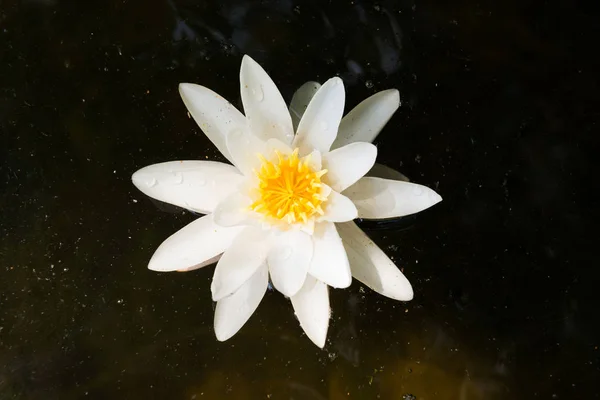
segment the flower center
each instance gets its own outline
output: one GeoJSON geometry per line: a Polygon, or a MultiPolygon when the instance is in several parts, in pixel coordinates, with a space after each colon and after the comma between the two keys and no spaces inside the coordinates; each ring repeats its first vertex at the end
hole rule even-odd
{"type": "Polygon", "coordinates": [[[320,204],[327,199],[321,193],[321,178],[328,170],[314,171],[310,164],[311,156],[309,155],[301,159],[298,156],[298,149],[295,149],[291,155],[285,156],[276,150],[277,161],[272,162],[259,155],[262,163],[259,170],[255,172],[259,180],[257,200],[251,205],[251,209],[268,217],[292,223],[301,221],[306,222],[310,218],[316,215],[324,215],[320,204]]]}

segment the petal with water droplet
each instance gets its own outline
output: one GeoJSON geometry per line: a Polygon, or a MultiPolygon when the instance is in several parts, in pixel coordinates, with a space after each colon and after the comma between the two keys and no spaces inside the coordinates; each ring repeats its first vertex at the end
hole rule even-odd
{"type": "Polygon", "coordinates": [[[403,274],[389,257],[352,221],[347,223],[337,224],[338,231],[342,239],[350,264],[352,276],[373,290],[387,297],[398,300],[405,301],[410,301],[413,297],[413,291],[409,282],[403,274]]]}
{"type": "Polygon", "coordinates": [[[270,243],[267,239],[265,232],[260,229],[252,227],[245,227],[225,252],[217,264],[211,286],[212,297],[215,302],[232,294],[243,284],[248,280],[266,259],[270,243]]]}
{"type": "Polygon", "coordinates": [[[223,163],[207,161],[174,161],[150,165],[139,170],[132,175],[132,180],[135,186],[145,194],[155,199],[201,213],[211,213],[219,203],[236,190],[243,181],[243,177],[235,167],[223,163]]]}
{"type": "Polygon", "coordinates": [[[302,286],[306,277],[312,255],[313,249],[311,237],[305,232],[298,230],[292,230],[273,235],[273,245],[270,250],[267,258],[271,277],[273,284],[277,290],[288,297],[292,296],[298,292],[302,286]]]}
{"type": "Polygon", "coordinates": [[[313,255],[309,269],[309,274],[335,288],[345,288],[350,285],[352,279],[348,259],[340,237],[333,222],[322,222],[316,224],[314,232],[312,236],[313,244],[313,255]]]}
{"type": "Polygon", "coordinates": [[[377,136],[398,108],[400,104],[400,99],[398,90],[394,89],[381,91],[366,99],[347,114],[342,120],[339,126],[338,134],[331,148],[338,148],[354,142],[373,142],[377,136]]]}
{"type": "Polygon", "coordinates": [[[308,154],[314,150],[318,150],[322,153],[328,152],[336,136],[343,112],[345,99],[345,94],[343,82],[340,78],[336,77],[328,80],[317,92],[312,98],[308,106],[299,123],[293,147],[299,147],[301,156],[308,154]]]}
{"type": "Polygon", "coordinates": [[[214,223],[212,215],[206,215],[194,221],[172,235],[161,244],[155,252],[150,261],[148,268],[155,271],[166,272],[180,270],[189,270],[198,268],[197,266],[211,260],[225,251],[231,244],[236,236],[241,232],[241,228],[235,227],[231,228],[227,228],[219,226],[214,223]]]}
{"type": "Polygon", "coordinates": [[[179,92],[189,112],[198,125],[206,135],[218,149],[229,161],[233,161],[226,147],[226,137],[229,132],[238,130],[244,132],[248,132],[246,118],[232,104],[216,93],[209,89],[199,85],[187,83],[183,83],[179,85],[179,92]]]}
{"type": "Polygon", "coordinates": [[[442,200],[441,196],[431,189],[425,186],[407,182],[371,177],[364,177],[345,191],[344,194],[353,201],[357,208],[360,218],[371,219],[378,219],[399,217],[416,213],[424,210],[436,204],[442,200]]]}
{"type": "Polygon", "coordinates": [[[214,327],[216,336],[219,341],[224,341],[236,334],[247,321],[255,311],[263,298],[268,285],[268,272],[266,264],[262,264],[250,278],[238,289],[233,294],[218,301],[215,311],[214,322],[214,327]]]}
{"type": "Polygon", "coordinates": [[[328,285],[308,275],[302,288],[295,296],[291,297],[291,301],[296,315],[299,321],[301,326],[311,341],[319,347],[323,348],[325,344],[330,316],[330,311],[328,291],[328,285]]]}
{"type": "Polygon", "coordinates": [[[292,122],[289,111],[285,102],[278,89],[264,69],[246,54],[243,58],[240,73],[241,95],[245,113],[251,132],[258,137],[265,141],[271,138],[275,138],[280,140],[285,143],[291,143],[294,135],[292,122]]]}

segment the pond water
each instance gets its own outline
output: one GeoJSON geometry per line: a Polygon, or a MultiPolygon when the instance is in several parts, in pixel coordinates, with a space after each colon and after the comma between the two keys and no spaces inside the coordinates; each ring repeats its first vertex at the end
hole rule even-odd
{"type": "Polygon", "coordinates": [[[8,0],[0,4],[0,399],[152,398],[163,399],[347,399],[598,399],[600,356],[596,306],[598,274],[590,255],[596,238],[592,231],[591,146],[597,110],[593,103],[599,65],[588,44],[599,23],[594,11],[574,2],[492,1],[338,1],[8,0]],[[445,201],[416,216],[389,224],[360,224],[403,270],[415,289],[415,300],[405,303],[384,298],[355,281],[347,290],[331,290],[332,319],[325,349],[318,349],[302,332],[287,299],[270,290],[253,316],[235,337],[221,344],[214,336],[210,284],[213,266],[186,273],[159,274],[146,268],[153,251],[165,238],[198,216],[151,201],[130,183],[133,171],[156,162],[183,159],[224,159],[189,117],[176,89],[180,81],[206,85],[240,107],[238,73],[243,53],[263,64],[288,101],[302,82],[341,76],[347,88],[347,111],[367,96],[386,88],[399,88],[403,105],[378,137],[379,162],[440,193],[445,201]]]}

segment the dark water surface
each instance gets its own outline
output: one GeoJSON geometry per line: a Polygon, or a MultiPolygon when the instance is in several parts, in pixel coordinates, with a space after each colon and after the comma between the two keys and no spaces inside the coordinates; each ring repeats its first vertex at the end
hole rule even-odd
{"type": "Polygon", "coordinates": [[[380,1],[257,1],[109,0],[105,1],[1,0],[0,15],[0,399],[198,399],[202,398],[259,399],[598,399],[600,333],[597,318],[599,280],[592,189],[596,184],[592,146],[598,127],[598,63],[595,41],[600,25],[594,11],[572,1],[380,1]],[[161,241],[196,217],[190,213],[158,206],[136,190],[129,180],[132,172],[151,163],[179,159],[223,159],[189,117],[177,91],[179,81],[207,85],[240,107],[238,73],[242,54],[249,54],[268,70],[287,100],[303,82],[341,75],[347,87],[347,110],[375,91],[398,87],[404,104],[378,138],[379,161],[436,190],[445,198],[442,203],[401,225],[363,227],[403,269],[415,288],[415,300],[405,304],[379,296],[356,282],[348,290],[331,290],[333,317],[325,350],[317,349],[302,332],[287,299],[270,291],[246,326],[230,341],[218,343],[212,330],[213,308],[209,290],[213,267],[186,273],[160,274],[146,270],[147,261],[161,241]]]}

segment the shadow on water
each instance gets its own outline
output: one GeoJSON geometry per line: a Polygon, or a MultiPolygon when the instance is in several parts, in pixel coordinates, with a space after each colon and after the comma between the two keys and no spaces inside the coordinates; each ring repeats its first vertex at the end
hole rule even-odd
{"type": "Polygon", "coordinates": [[[0,398],[155,398],[426,399],[596,398],[600,364],[593,299],[598,275],[588,257],[593,251],[591,173],[594,101],[589,89],[598,85],[598,62],[593,60],[586,39],[597,27],[594,13],[581,4],[558,1],[540,8],[532,1],[487,2],[341,1],[108,1],[8,0],[0,8],[0,284],[0,398]],[[317,349],[302,333],[288,300],[271,290],[246,326],[233,339],[219,344],[212,330],[213,308],[209,290],[213,266],[181,274],[158,274],[145,269],[151,254],[164,239],[197,216],[143,197],[130,183],[131,172],[151,163],[179,159],[224,159],[188,117],[176,90],[178,82],[196,82],[208,86],[241,108],[237,78],[241,54],[249,54],[266,67],[288,101],[302,82],[340,75],[345,81],[348,109],[376,91],[398,87],[403,105],[377,139],[379,165],[372,174],[399,179],[398,169],[413,181],[435,188],[445,200],[424,214],[386,221],[358,222],[407,275],[416,291],[414,301],[403,303],[383,298],[355,281],[348,290],[331,290],[332,318],[325,350],[317,349]]]}

